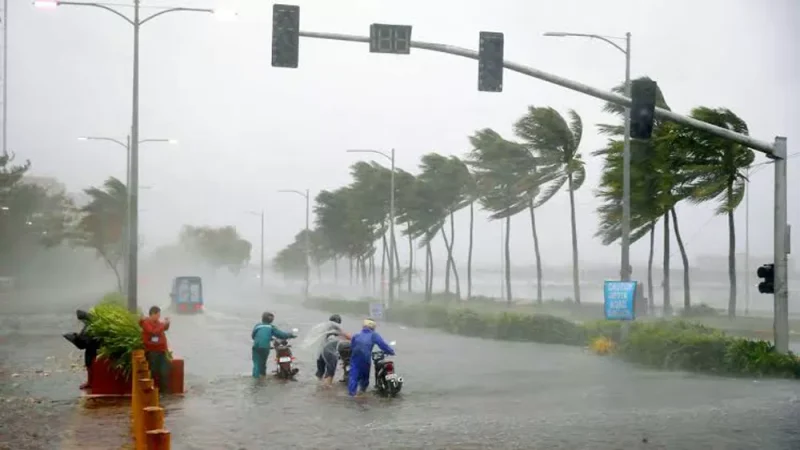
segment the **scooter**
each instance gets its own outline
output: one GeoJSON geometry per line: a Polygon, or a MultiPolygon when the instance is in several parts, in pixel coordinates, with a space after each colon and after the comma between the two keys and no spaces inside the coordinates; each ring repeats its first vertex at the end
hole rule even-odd
{"type": "MultiPolygon", "coordinates": [[[[386,354],[381,351],[373,351],[372,355],[372,359],[374,363],[375,373],[375,386],[378,394],[382,396],[396,397],[402,389],[403,383],[403,377],[396,374],[393,360],[386,360],[386,354]]],[[[388,344],[393,347],[397,343],[393,341],[388,344]]]]}
{"type": "MultiPolygon", "coordinates": [[[[286,339],[273,339],[273,348],[275,352],[275,358],[277,365],[276,371],[274,372],[277,378],[285,380],[293,380],[299,369],[292,366],[295,359],[292,353],[291,346],[286,339]]],[[[299,330],[296,328],[292,330],[292,334],[297,335],[299,330]]]]}
{"type": "Polygon", "coordinates": [[[339,356],[342,366],[343,378],[339,381],[342,383],[348,383],[349,379],[350,366],[351,352],[351,343],[347,341],[343,341],[339,343],[338,350],[339,356]]]}

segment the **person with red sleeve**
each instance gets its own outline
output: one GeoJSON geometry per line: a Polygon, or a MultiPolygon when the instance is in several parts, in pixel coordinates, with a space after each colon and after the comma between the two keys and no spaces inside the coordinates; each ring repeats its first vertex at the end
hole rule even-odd
{"type": "Polygon", "coordinates": [[[159,390],[162,393],[169,393],[169,381],[170,363],[167,355],[168,347],[167,341],[165,333],[170,327],[170,318],[165,318],[163,322],[160,319],[161,309],[157,306],[152,306],[149,311],[149,316],[140,319],[140,325],[142,329],[142,337],[147,361],[151,372],[151,376],[158,380],[159,390]]]}

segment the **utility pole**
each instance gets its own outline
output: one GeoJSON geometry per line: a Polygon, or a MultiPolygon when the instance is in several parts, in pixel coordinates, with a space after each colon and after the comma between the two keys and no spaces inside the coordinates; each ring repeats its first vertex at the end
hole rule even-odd
{"type": "Polygon", "coordinates": [[[291,193],[305,197],[305,240],[305,284],[304,291],[305,299],[309,300],[310,284],[310,274],[311,252],[310,229],[310,190],[306,188],[305,192],[297,190],[285,190],[279,190],[278,193],[291,193]]]}
{"type": "Polygon", "coordinates": [[[7,122],[8,100],[7,96],[8,78],[7,76],[8,72],[7,68],[8,48],[8,0],[3,0],[2,23],[2,37],[3,41],[2,46],[2,127],[2,150],[0,150],[0,155],[6,154],[8,150],[7,143],[7,122]]]}
{"type": "Polygon", "coordinates": [[[310,276],[311,252],[310,229],[310,194],[309,189],[306,189],[305,194],[306,207],[305,218],[305,254],[306,258],[305,273],[305,299],[309,300],[310,276]]]}
{"type": "Polygon", "coordinates": [[[265,230],[264,215],[264,211],[262,208],[261,215],[261,222],[260,257],[260,286],[263,291],[264,285],[264,241],[265,235],[264,237],[265,230]]]}
{"type": "Polygon", "coordinates": [[[746,215],[745,224],[745,290],[745,310],[744,312],[745,316],[749,315],[750,299],[750,289],[751,291],[750,281],[751,277],[749,265],[750,259],[750,244],[749,239],[750,235],[749,230],[749,218],[750,204],[749,200],[750,184],[750,166],[746,170],[746,178],[747,182],[745,186],[746,191],[745,194],[745,217],[746,215]]]}

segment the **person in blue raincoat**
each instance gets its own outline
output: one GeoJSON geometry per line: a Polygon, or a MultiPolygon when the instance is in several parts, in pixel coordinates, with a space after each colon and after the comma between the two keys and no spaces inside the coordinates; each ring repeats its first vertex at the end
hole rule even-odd
{"type": "Polygon", "coordinates": [[[351,341],[351,351],[350,370],[348,384],[348,392],[350,396],[355,396],[358,392],[363,393],[369,385],[371,366],[372,361],[371,356],[373,348],[376,345],[385,353],[389,355],[395,355],[395,351],[391,348],[375,330],[377,323],[371,319],[366,319],[363,324],[362,331],[352,336],[351,341]]]}
{"type": "Polygon", "coordinates": [[[293,334],[282,331],[272,324],[275,315],[269,312],[262,313],[262,321],[253,328],[251,335],[253,341],[252,350],[252,360],[253,364],[252,377],[257,378],[266,376],[266,368],[270,350],[272,338],[285,339],[296,338],[293,334]]]}

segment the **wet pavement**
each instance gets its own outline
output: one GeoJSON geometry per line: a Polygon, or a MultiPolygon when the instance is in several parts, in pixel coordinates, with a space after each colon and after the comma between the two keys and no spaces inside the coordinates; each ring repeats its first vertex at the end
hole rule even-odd
{"type": "MultiPolygon", "coordinates": [[[[388,400],[370,397],[357,402],[347,397],[344,386],[321,390],[314,377],[310,351],[295,347],[300,370],[297,382],[250,379],[250,330],[265,308],[276,312],[278,325],[305,331],[328,317],[326,313],[238,294],[210,300],[205,315],[174,316],[169,338],[172,349],[186,360],[186,396],[167,399],[167,427],[173,432],[172,449],[255,449],[279,447],[298,449],[342,448],[499,449],[779,449],[800,448],[800,383],[780,380],[725,379],[690,374],[639,369],[612,359],[594,356],[579,348],[474,339],[383,323],[378,328],[387,340],[397,340],[397,370],[407,380],[400,398],[388,400]]],[[[77,321],[33,316],[3,316],[1,325],[17,320],[17,331],[3,331],[0,356],[20,359],[24,352],[7,350],[12,341],[23,341],[35,323],[52,322],[57,334],[77,328],[77,321]]],[[[94,417],[109,424],[106,431],[124,429],[125,408],[94,417]]],[[[50,402],[63,402],[72,409],[77,389],[62,389],[50,402]]],[[[358,318],[345,316],[344,327],[357,330],[358,318]]],[[[36,395],[46,395],[50,388],[36,387],[36,395]]],[[[44,365],[32,355],[25,363],[44,365]]],[[[65,424],[61,434],[67,436],[70,424],[65,424]]],[[[42,444],[41,448],[64,448],[42,444]]]]}

